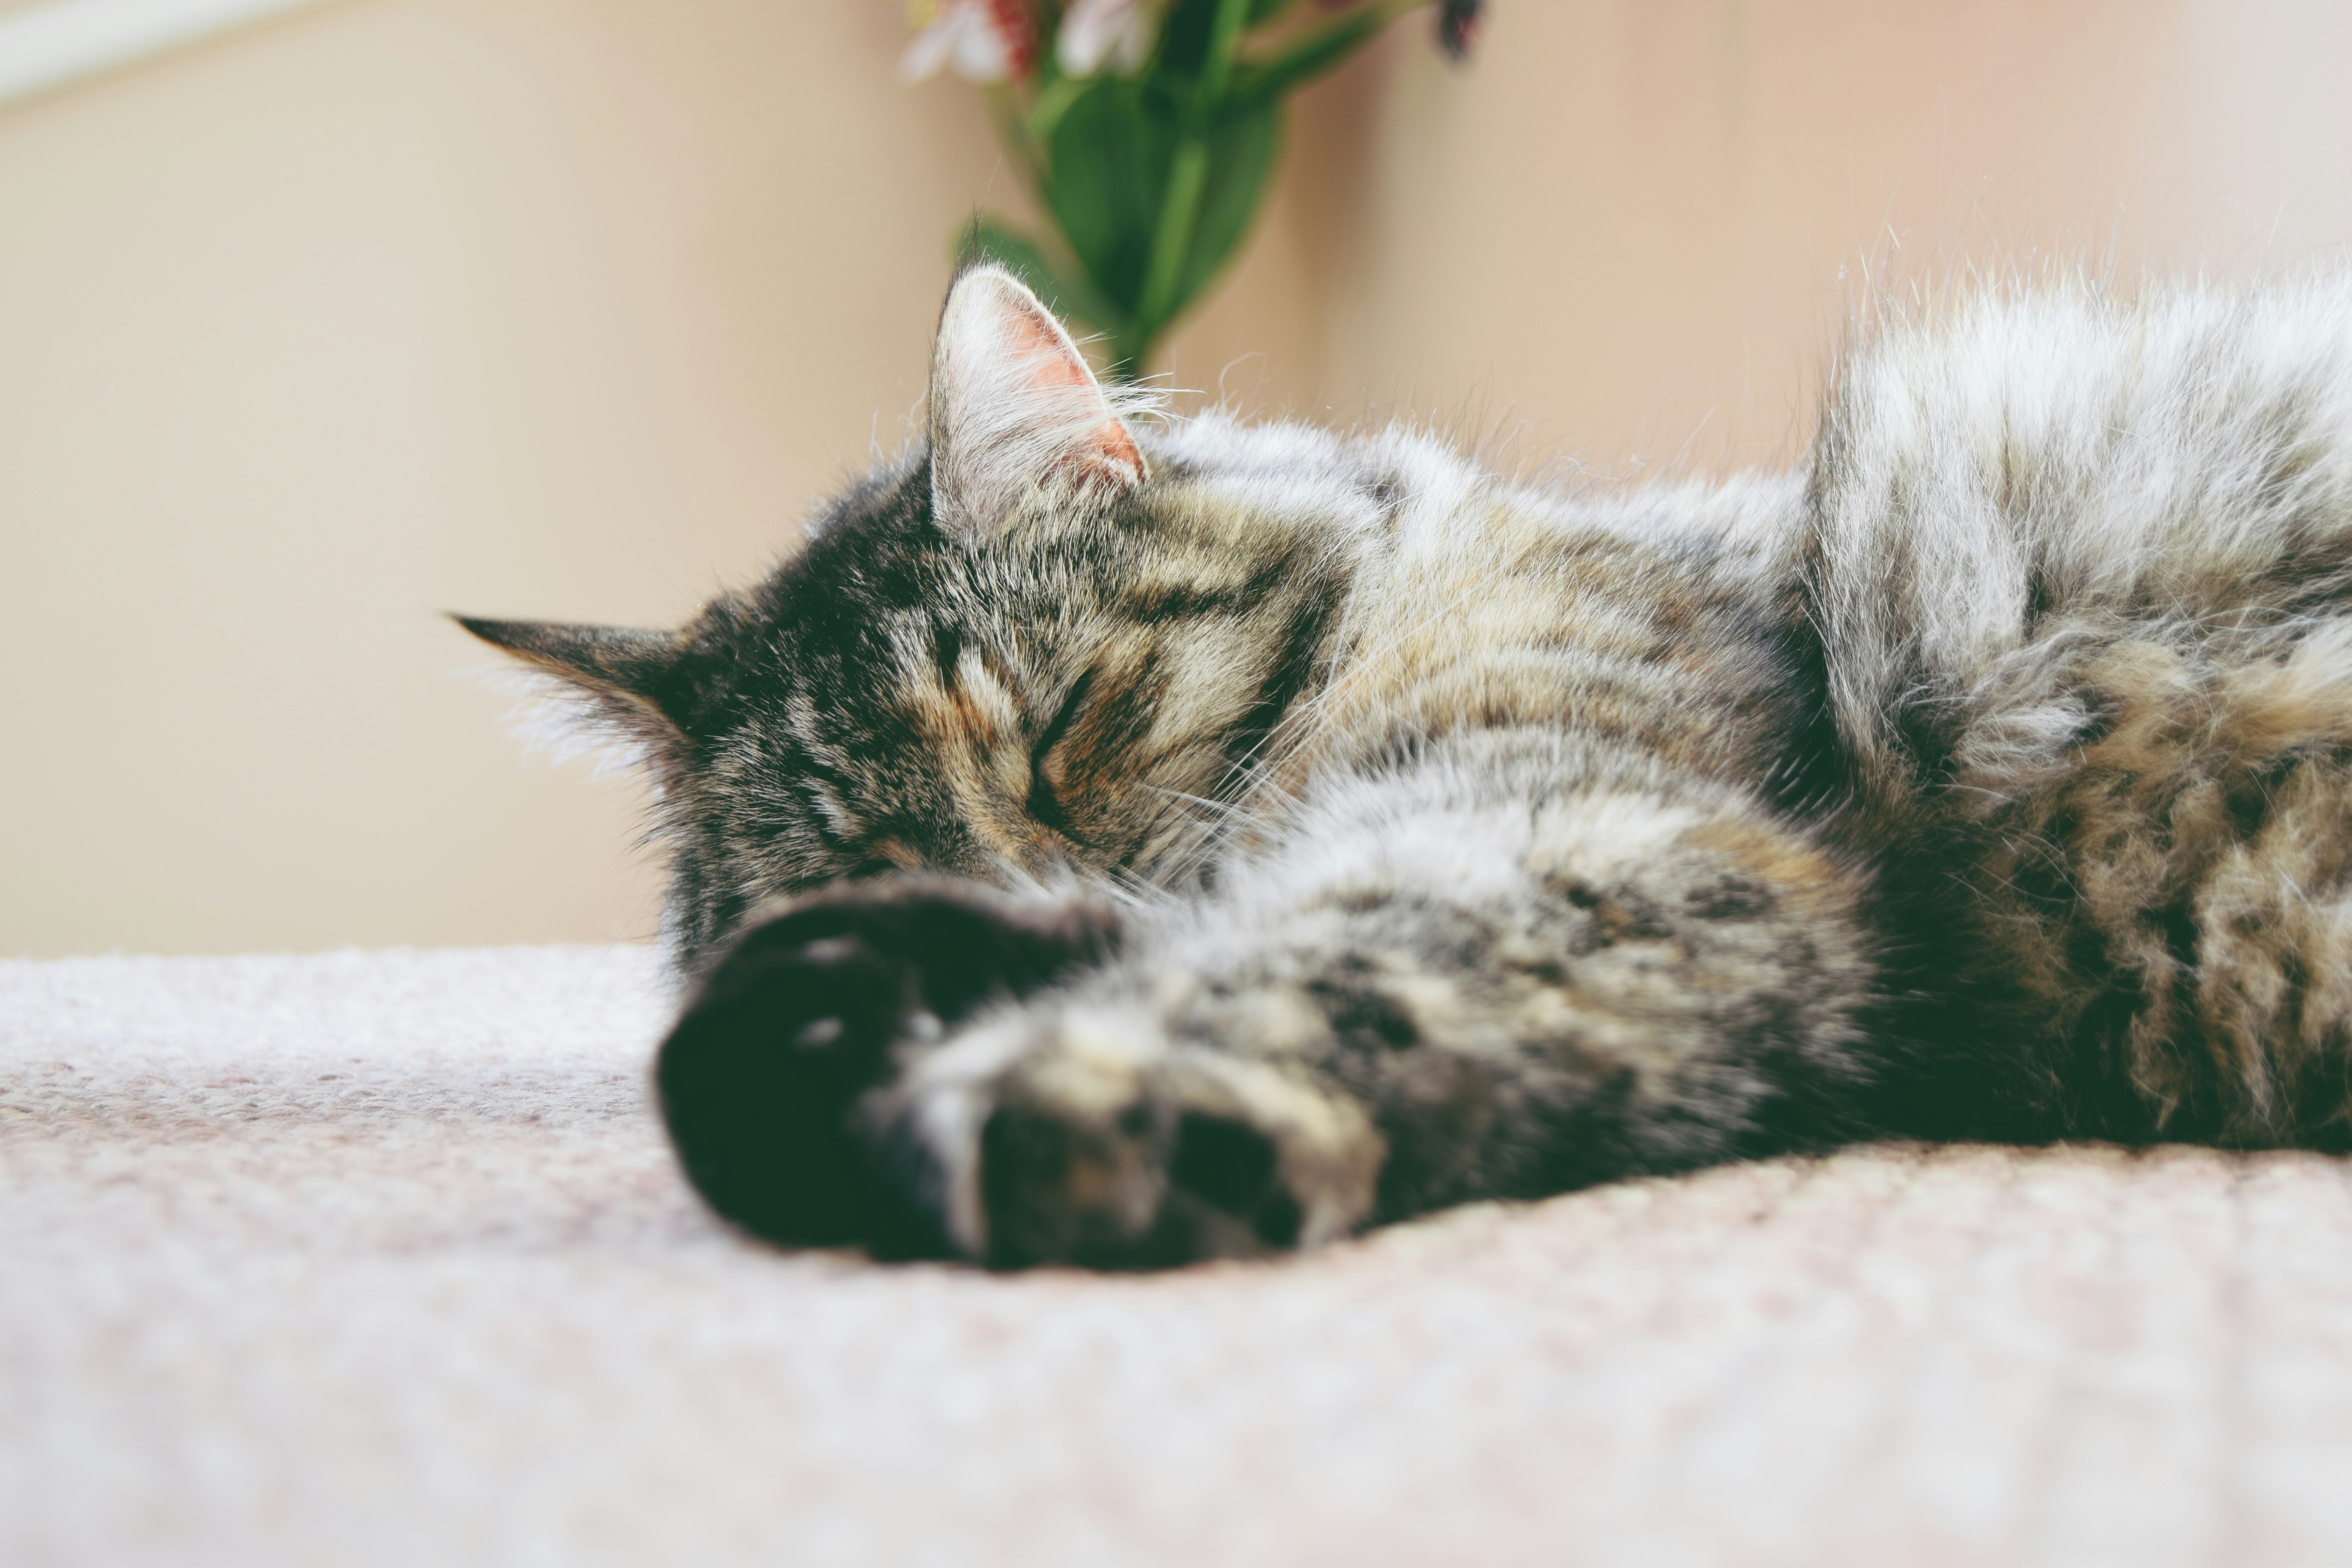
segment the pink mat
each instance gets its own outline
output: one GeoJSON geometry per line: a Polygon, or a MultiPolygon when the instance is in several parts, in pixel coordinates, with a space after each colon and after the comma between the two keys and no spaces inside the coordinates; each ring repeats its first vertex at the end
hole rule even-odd
{"type": "Polygon", "coordinates": [[[215,960],[117,958],[0,964],[0,1562],[24,1563],[1255,1563],[2268,1564],[2352,1563],[2352,1188],[2345,1163],[2315,1156],[1881,1147],[1453,1214],[1299,1259],[1136,1279],[874,1267],[848,1255],[786,1255],[739,1242],[709,1222],[677,1178],[646,1101],[643,1065],[668,1007],[653,958],[637,949],[517,949],[215,960]]]}

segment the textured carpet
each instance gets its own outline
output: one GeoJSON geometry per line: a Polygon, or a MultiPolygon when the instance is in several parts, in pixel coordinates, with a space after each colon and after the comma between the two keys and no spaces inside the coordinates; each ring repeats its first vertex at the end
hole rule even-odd
{"type": "Polygon", "coordinates": [[[722,1234],[680,1186],[647,1110],[642,1063],[667,1007],[652,960],[638,950],[544,949],[222,960],[108,959],[0,964],[0,1563],[1501,1563],[2261,1564],[2352,1563],[2352,1184],[2336,1161],[2204,1152],[1880,1148],[1622,1185],[1522,1208],[1466,1210],[1299,1259],[1131,1279],[871,1266],[849,1255],[780,1255],[722,1234]]]}

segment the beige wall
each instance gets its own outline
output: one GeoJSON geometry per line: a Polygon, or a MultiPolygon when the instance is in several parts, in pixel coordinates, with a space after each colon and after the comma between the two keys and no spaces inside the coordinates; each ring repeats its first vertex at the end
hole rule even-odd
{"type": "MultiPolygon", "coordinates": [[[[968,89],[890,80],[902,26],[895,0],[348,0],[0,113],[0,952],[183,951],[599,938],[652,931],[658,879],[631,847],[632,790],[518,755],[476,654],[436,609],[664,623],[782,549],[814,496],[904,432],[956,221],[976,204],[1019,206],[968,89]]],[[[1527,454],[1571,446],[1604,468],[1753,458],[1786,449],[1859,268],[1908,279],[2087,248],[2132,268],[2291,265],[2352,234],[2352,103],[2338,85],[2352,31],[2336,5],[1496,0],[1484,58],[1459,73],[1431,58],[1416,25],[1310,98],[1276,209],[1227,292],[1175,349],[1178,383],[1343,419],[1402,408],[1527,454]]]]}
{"type": "Polygon", "coordinates": [[[1517,426],[1539,450],[1564,445],[1599,461],[1775,453],[1811,421],[1804,404],[1863,273],[1924,287],[1968,267],[2033,266],[2055,255],[2134,269],[2242,271],[2298,264],[2352,238],[2352,99],[2342,84],[2352,49],[2352,8],[2333,0],[1617,0],[1613,4],[1503,4],[1475,79],[1457,87],[1420,59],[1406,60],[1374,132],[1360,240],[1345,245],[1323,383],[1329,395],[1399,398],[1486,426],[1517,426]]]}

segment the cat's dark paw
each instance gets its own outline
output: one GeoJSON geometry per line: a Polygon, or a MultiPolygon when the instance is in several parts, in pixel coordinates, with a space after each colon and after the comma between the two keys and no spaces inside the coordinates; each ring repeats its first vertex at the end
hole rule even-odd
{"type": "Polygon", "coordinates": [[[1090,903],[1043,903],[946,879],[911,879],[843,886],[794,901],[754,919],[699,979],[657,1058],[656,1080],[663,1114],[689,1180],[720,1216],[765,1239],[798,1246],[866,1245],[879,1256],[937,1256],[951,1250],[940,1220],[938,1157],[903,1128],[865,1114],[862,1103],[946,1029],[992,998],[1023,995],[1103,956],[1113,937],[1108,914],[1090,903]]]}
{"type": "Polygon", "coordinates": [[[1112,1269],[1160,1268],[1215,1258],[1246,1258],[1320,1244],[1346,1235],[1370,1215],[1385,1145],[1361,1105],[1318,1075],[1231,1047],[1247,1042],[1172,1038],[1151,1007],[1087,996],[1081,990],[982,1020],[916,1066],[887,1095],[897,1124],[920,1128],[939,1159],[941,1206],[955,1250],[1000,1269],[1058,1264],[1112,1269]]]}
{"type": "Polygon", "coordinates": [[[986,1221],[985,1260],[995,1268],[1017,1268],[1058,1262],[1107,1269],[1161,1269],[1213,1258],[1252,1257],[1299,1246],[1305,1219],[1300,1198],[1284,1174],[1278,1138],[1238,1113],[1216,1113],[1145,1098],[1130,1103],[1108,1125],[1058,1105],[1015,1100],[995,1107],[982,1126],[979,1152],[981,1201],[986,1221]]]}

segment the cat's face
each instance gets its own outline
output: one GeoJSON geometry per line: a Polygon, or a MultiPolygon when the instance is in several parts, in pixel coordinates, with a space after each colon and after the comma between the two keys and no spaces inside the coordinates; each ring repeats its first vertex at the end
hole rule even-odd
{"type": "Polygon", "coordinates": [[[1160,881],[1197,860],[1220,813],[1327,656],[1344,584],[1313,522],[1163,459],[1154,468],[1056,322],[1008,275],[984,268],[960,278],[944,313],[933,366],[927,448],[837,500],[804,550],[753,590],[723,595],[677,635],[467,619],[467,628],[542,668],[644,748],[661,792],[658,824],[675,856],[671,916],[684,961],[697,964],[761,901],[844,879],[930,869],[1007,883],[1076,871],[1160,881]]]}

